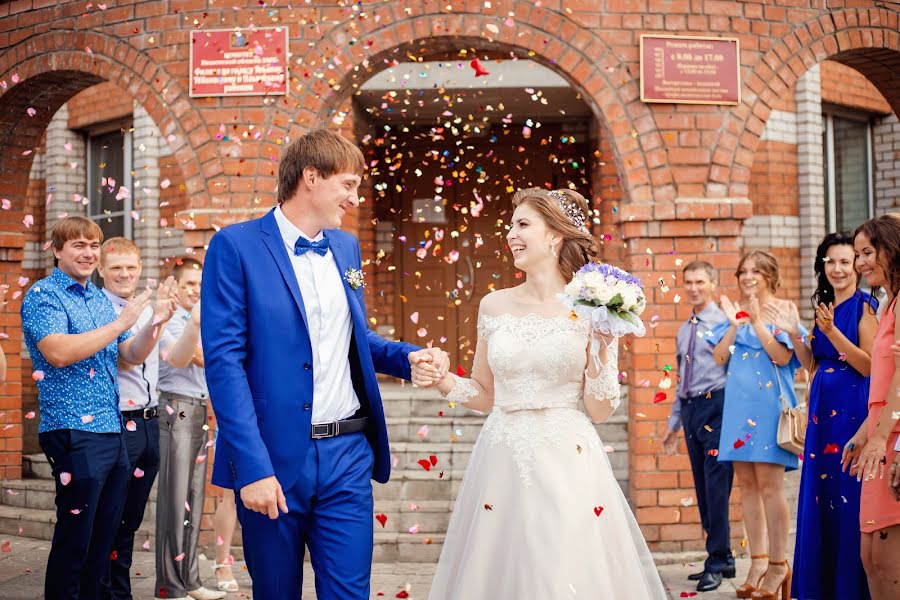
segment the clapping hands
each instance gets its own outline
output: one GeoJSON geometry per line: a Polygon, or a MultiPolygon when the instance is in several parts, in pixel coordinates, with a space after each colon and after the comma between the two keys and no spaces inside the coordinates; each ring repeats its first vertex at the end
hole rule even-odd
{"type": "Polygon", "coordinates": [[[171,319],[178,307],[178,301],[177,290],[174,277],[170,276],[158,286],[156,292],[156,299],[154,307],[153,324],[164,323],[171,319]]]}
{"type": "Polygon", "coordinates": [[[444,379],[448,375],[450,362],[448,354],[439,348],[426,348],[409,354],[412,376],[412,382],[419,387],[430,387],[437,384],[444,379]]]}

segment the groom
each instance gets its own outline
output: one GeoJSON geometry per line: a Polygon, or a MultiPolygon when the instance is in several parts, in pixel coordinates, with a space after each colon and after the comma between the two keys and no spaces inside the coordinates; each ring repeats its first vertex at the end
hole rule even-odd
{"type": "Polygon", "coordinates": [[[213,236],[205,260],[201,327],[208,385],[220,431],[212,482],[235,490],[246,559],[253,582],[253,597],[275,600],[300,598],[305,547],[309,547],[319,600],[368,600],[373,543],[373,500],[371,479],[384,483],[389,479],[390,463],[387,430],[375,371],[409,380],[411,364],[424,362],[442,375],[450,365],[445,352],[385,340],[368,329],[361,278],[361,256],[357,238],[338,229],[345,212],[359,205],[358,188],[364,168],[363,154],[357,147],[333,132],[316,129],[293,142],[284,151],[278,170],[278,206],[261,218],[227,227],[213,236]]]}

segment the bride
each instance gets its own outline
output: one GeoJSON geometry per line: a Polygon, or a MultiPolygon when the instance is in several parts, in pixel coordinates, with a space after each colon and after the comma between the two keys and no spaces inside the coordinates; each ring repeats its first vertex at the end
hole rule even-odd
{"type": "Polygon", "coordinates": [[[614,475],[602,443],[592,424],[607,420],[620,402],[616,342],[591,333],[588,320],[574,318],[558,298],[572,274],[597,255],[598,245],[585,226],[588,205],[584,197],[574,191],[533,188],[517,192],[512,199],[515,209],[507,239],[516,266],[528,276],[522,285],[488,294],[481,302],[478,320],[478,341],[470,380],[451,373],[440,377],[426,364],[413,366],[413,382],[421,386],[435,386],[447,400],[478,412],[490,413],[477,440],[452,515],[429,598],[433,600],[614,599],[667,599],[665,592],[645,542],[614,475]],[[590,356],[590,337],[598,336],[599,356],[590,356]]]}

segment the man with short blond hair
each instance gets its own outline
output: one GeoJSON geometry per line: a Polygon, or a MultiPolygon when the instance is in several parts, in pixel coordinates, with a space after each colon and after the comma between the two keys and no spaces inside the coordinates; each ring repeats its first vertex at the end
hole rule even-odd
{"type": "MultiPolygon", "coordinates": [[[[47,566],[44,597],[49,600],[67,599],[99,600],[108,586],[111,550],[124,499],[129,467],[127,452],[123,440],[117,376],[117,362],[140,365],[154,349],[156,325],[142,327],[136,334],[130,330],[150,301],[151,290],[144,291],[124,306],[118,316],[108,298],[89,281],[99,259],[103,233],[94,221],[74,215],[58,221],[51,230],[51,245],[56,266],[49,276],[34,283],[25,296],[21,309],[24,339],[34,367],[40,408],[39,441],[51,465],[56,485],[57,520],[47,566]]],[[[152,312],[152,320],[159,325],[168,321],[175,308],[165,289],[161,289],[152,312]]]]}
{"type": "MultiPolygon", "coordinates": [[[[132,596],[129,571],[132,563],[134,536],[143,519],[145,510],[159,467],[158,384],[160,352],[165,354],[168,363],[181,367],[188,363],[198,342],[198,330],[193,337],[184,334],[177,341],[167,328],[169,321],[155,324],[157,346],[140,365],[118,364],[119,407],[125,427],[123,433],[130,469],[123,510],[110,559],[111,579],[109,598],[117,600],[131,600],[132,596]]],[[[121,237],[107,239],[101,246],[98,273],[103,282],[103,291],[118,314],[133,299],[141,276],[142,266],[140,249],[130,240],[121,237]]],[[[153,311],[148,307],[140,315],[132,330],[136,332],[153,323],[153,311]]],[[[173,278],[169,277],[160,287],[161,293],[167,293],[173,303],[178,302],[173,278]]]]}

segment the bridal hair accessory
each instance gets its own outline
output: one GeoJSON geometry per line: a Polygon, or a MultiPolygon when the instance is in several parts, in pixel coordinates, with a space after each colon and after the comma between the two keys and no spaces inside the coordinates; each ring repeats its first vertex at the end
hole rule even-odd
{"type": "Polygon", "coordinates": [[[589,233],[585,225],[585,215],[577,203],[567,198],[564,193],[557,190],[550,190],[548,193],[557,203],[562,211],[572,223],[577,228],[585,233],[589,233]]]}
{"type": "MultiPolygon", "coordinates": [[[[646,300],[640,279],[621,269],[605,263],[589,262],[578,270],[559,297],[571,310],[573,319],[588,318],[593,330],[607,336],[618,338],[628,334],[633,334],[639,337],[645,335],[646,329],[640,317],[646,307],[646,300]]],[[[600,347],[596,336],[592,335],[590,352],[598,369],[600,347]]]]}
{"type": "Polygon", "coordinates": [[[364,276],[363,272],[360,270],[352,268],[348,268],[343,275],[345,279],[353,290],[357,290],[361,287],[365,287],[364,276]]]}

